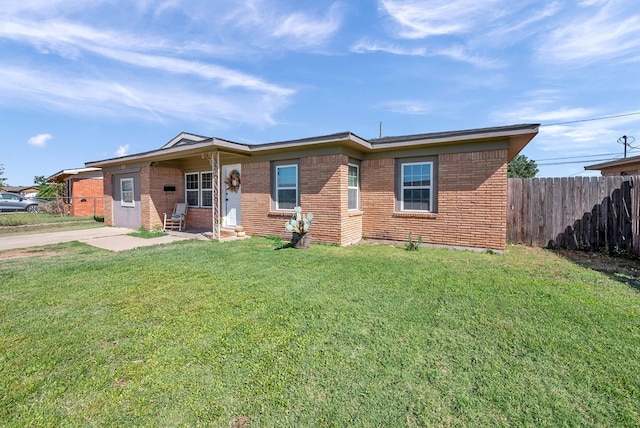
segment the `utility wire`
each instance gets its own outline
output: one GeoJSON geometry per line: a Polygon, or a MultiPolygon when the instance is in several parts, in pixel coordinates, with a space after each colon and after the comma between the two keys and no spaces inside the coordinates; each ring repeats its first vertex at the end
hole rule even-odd
{"type": "Polygon", "coordinates": [[[594,121],[610,119],[625,117],[637,115],[640,115],[640,111],[634,112],[622,114],[607,116],[600,117],[587,119],[568,121],[545,124],[541,124],[540,127],[560,125],[570,124],[577,123],[594,121]]]}
{"type": "MultiPolygon", "coordinates": [[[[585,161],[583,160],[581,161],[572,161],[558,162],[544,163],[540,163],[536,162],[537,165],[540,166],[559,165],[570,164],[584,163],[585,161]]],[[[615,160],[615,158],[606,158],[602,159],[594,159],[589,162],[604,162],[612,160],[615,160]]]]}
{"type": "Polygon", "coordinates": [[[617,153],[602,153],[604,154],[585,155],[562,157],[551,158],[541,159],[536,160],[536,162],[552,161],[568,159],[575,159],[593,157],[613,156],[620,155],[617,153]]]}

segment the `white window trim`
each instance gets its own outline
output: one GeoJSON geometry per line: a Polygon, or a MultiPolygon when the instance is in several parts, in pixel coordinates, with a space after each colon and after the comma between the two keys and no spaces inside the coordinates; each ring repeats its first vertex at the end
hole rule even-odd
{"type": "Polygon", "coordinates": [[[298,171],[298,164],[284,164],[282,165],[276,165],[275,176],[275,206],[276,210],[287,211],[293,211],[293,209],[287,208],[279,208],[279,190],[295,190],[296,197],[296,201],[295,206],[299,206],[299,193],[298,188],[299,184],[298,171]],[[279,169],[284,168],[288,168],[293,166],[295,169],[295,186],[293,187],[289,186],[285,187],[278,187],[278,173],[279,169]]]}
{"type": "Polygon", "coordinates": [[[200,207],[201,201],[201,180],[199,172],[189,172],[184,174],[184,189],[185,193],[184,196],[184,200],[188,205],[190,207],[200,207]],[[197,176],[197,189],[188,189],[187,182],[187,177],[193,175],[197,176]],[[189,193],[194,193],[192,192],[196,192],[198,196],[198,202],[196,205],[192,205],[188,204],[189,199],[188,197],[189,193]]]}
{"type": "Polygon", "coordinates": [[[214,202],[213,199],[213,184],[214,174],[210,171],[204,171],[199,173],[199,188],[200,192],[199,199],[199,206],[203,208],[212,208],[214,202]],[[212,195],[212,205],[207,206],[203,205],[204,200],[203,195],[205,191],[210,191],[212,195]],[[210,174],[211,176],[211,187],[209,188],[204,188],[203,185],[203,180],[202,178],[204,174],[210,174]]]}
{"type": "MultiPolygon", "coordinates": [[[[354,208],[348,208],[349,211],[358,211],[360,207],[360,170],[359,165],[352,163],[348,163],[348,167],[356,167],[357,186],[354,187],[349,185],[349,172],[348,170],[347,178],[348,190],[351,189],[355,189],[356,191],[356,207],[354,208]]],[[[347,193],[347,200],[349,195],[347,193]]],[[[348,200],[347,203],[348,205],[348,200]]]]}
{"type": "Polygon", "coordinates": [[[189,201],[188,194],[191,192],[197,192],[198,198],[198,205],[189,205],[189,207],[202,208],[212,208],[212,205],[207,206],[202,204],[204,200],[203,196],[204,192],[209,191],[212,193],[212,204],[216,202],[213,201],[213,173],[210,171],[203,171],[199,172],[188,172],[184,174],[184,181],[185,201],[189,201]],[[192,175],[197,176],[197,189],[188,189],[187,182],[187,176],[192,175]],[[203,188],[203,174],[211,174],[212,177],[211,186],[210,188],[203,188]]]}
{"type": "Polygon", "coordinates": [[[434,170],[434,161],[422,161],[420,162],[402,162],[400,165],[401,170],[400,183],[400,189],[401,211],[406,212],[433,212],[433,192],[434,170]],[[411,165],[422,165],[425,164],[430,164],[430,186],[404,186],[404,167],[411,165]],[[409,209],[405,209],[404,204],[404,189],[429,189],[429,208],[426,210],[409,209]]]}
{"type": "Polygon", "coordinates": [[[135,186],[134,179],[131,177],[127,178],[120,178],[120,193],[121,198],[120,202],[122,207],[135,207],[135,186]],[[131,182],[131,202],[125,201],[125,197],[124,184],[126,182],[131,182]]]}

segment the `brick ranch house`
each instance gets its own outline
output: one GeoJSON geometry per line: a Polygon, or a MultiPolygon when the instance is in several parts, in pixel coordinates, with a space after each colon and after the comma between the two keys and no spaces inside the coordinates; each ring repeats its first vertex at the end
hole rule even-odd
{"type": "Polygon", "coordinates": [[[92,168],[79,168],[62,170],[48,177],[46,181],[50,183],[65,183],[65,193],[64,197],[65,207],[65,212],[72,216],[104,216],[104,194],[103,175],[100,168],[90,167],[92,168]]]}
{"type": "Polygon", "coordinates": [[[506,241],[507,164],[538,134],[538,123],[508,126],[382,138],[367,140],[349,132],[282,142],[250,145],[185,133],[180,134],[157,150],[87,163],[87,167],[103,168],[105,190],[105,223],[116,226],[153,228],[162,226],[163,213],[171,213],[175,202],[188,202],[187,228],[211,230],[219,237],[219,230],[241,224],[249,235],[290,237],[283,225],[297,205],[314,214],[312,233],[314,241],[342,245],[348,245],[366,239],[406,241],[410,231],[415,239],[420,235],[426,244],[504,250],[506,241]]]}

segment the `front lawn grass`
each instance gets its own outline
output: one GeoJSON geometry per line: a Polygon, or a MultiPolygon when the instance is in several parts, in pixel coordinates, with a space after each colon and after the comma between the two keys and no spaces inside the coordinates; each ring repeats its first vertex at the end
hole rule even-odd
{"type": "Polygon", "coordinates": [[[293,250],[271,239],[253,239],[226,243],[189,241],[112,253],[75,243],[49,247],[58,257],[0,260],[0,422],[10,426],[181,426],[258,427],[537,426],[640,426],[640,292],[597,271],[586,269],[548,251],[509,247],[504,256],[435,249],[411,252],[399,247],[366,245],[343,248],[313,244],[309,250],[293,250]]]}
{"type": "Polygon", "coordinates": [[[0,214],[0,237],[50,232],[91,228],[104,227],[105,225],[101,218],[97,218],[92,216],[80,217],[63,216],[54,214],[36,213],[18,212],[16,213],[4,213],[0,214]]]}

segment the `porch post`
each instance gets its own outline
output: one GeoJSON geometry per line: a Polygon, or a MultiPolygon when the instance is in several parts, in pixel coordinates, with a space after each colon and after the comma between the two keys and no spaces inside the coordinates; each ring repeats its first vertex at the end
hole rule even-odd
{"type": "Polygon", "coordinates": [[[213,233],[216,240],[220,241],[220,214],[221,210],[220,179],[220,160],[219,153],[217,150],[211,153],[211,161],[213,181],[213,208],[213,233]]]}

